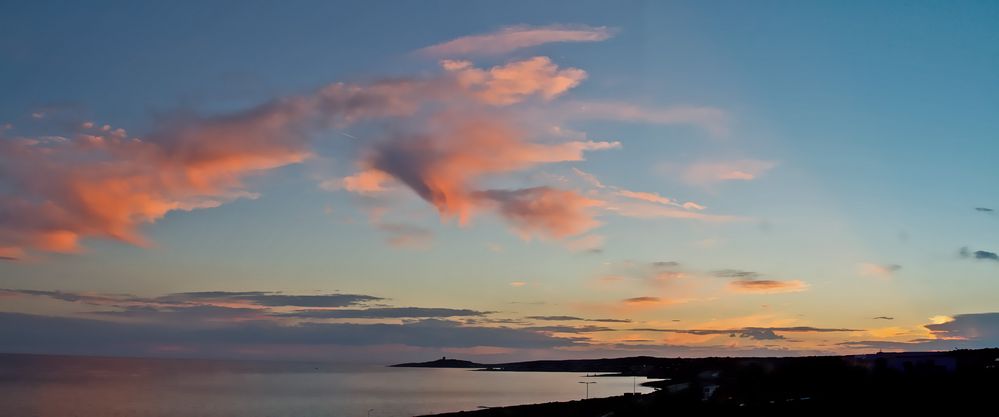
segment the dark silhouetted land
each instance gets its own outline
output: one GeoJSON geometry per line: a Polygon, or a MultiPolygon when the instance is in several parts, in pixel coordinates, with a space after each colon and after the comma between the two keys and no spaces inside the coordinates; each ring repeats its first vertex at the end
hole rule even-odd
{"type": "Polygon", "coordinates": [[[677,415],[692,413],[715,415],[747,414],[751,415],[853,413],[867,415],[875,412],[890,415],[907,412],[974,410],[976,415],[997,415],[999,411],[999,349],[988,349],[933,352],[882,353],[866,355],[778,358],[672,358],[636,357],[609,359],[521,362],[500,364],[480,364],[451,360],[399,365],[425,367],[462,363],[464,367],[501,371],[552,371],[608,373],[640,376],[661,379],[644,384],[658,389],[654,393],[565,402],[505,407],[445,414],[439,416],[494,417],[553,417],[611,417],[677,415]]]}

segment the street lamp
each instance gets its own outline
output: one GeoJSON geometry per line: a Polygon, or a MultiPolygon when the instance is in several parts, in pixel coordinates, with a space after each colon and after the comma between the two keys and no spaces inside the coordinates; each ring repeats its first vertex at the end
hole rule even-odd
{"type": "Polygon", "coordinates": [[[588,399],[589,395],[589,385],[591,384],[595,384],[598,382],[589,382],[579,381],[579,383],[587,385],[586,386],[586,397],[584,398],[588,399]]]}

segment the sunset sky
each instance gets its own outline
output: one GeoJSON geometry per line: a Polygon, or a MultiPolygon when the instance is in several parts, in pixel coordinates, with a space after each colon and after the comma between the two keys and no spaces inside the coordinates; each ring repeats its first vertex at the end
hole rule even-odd
{"type": "Polygon", "coordinates": [[[999,346],[999,2],[391,2],[265,1],[12,3],[0,9],[0,352],[360,360],[427,359],[442,355],[484,360],[647,355],[669,356],[846,354],[891,350],[928,350],[999,346]]]}

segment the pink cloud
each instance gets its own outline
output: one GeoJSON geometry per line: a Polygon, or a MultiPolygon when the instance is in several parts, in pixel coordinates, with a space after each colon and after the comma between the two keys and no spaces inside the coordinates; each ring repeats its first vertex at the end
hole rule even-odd
{"type": "Polygon", "coordinates": [[[455,113],[438,115],[430,129],[432,134],[397,137],[379,144],[368,150],[361,162],[362,172],[381,172],[406,186],[435,207],[444,218],[456,218],[465,225],[476,211],[493,208],[523,236],[539,235],[553,237],[564,237],[581,233],[598,224],[587,209],[597,203],[574,192],[545,187],[539,187],[514,190],[483,190],[476,181],[485,176],[516,171],[546,163],[581,160],[585,151],[617,148],[618,142],[568,142],[549,144],[531,142],[514,124],[498,115],[455,113]]]}
{"type": "Polygon", "coordinates": [[[622,190],[617,193],[624,197],[639,200],[666,205],[670,205],[674,204],[673,201],[668,198],[661,196],[657,193],[651,192],[641,192],[626,190],[622,190]]]}
{"type": "Polygon", "coordinates": [[[417,53],[426,56],[496,55],[508,53],[519,49],[557,42],[596,42],[605,40],[613,36],[613,31],[606,27],[593,27],[582,25],[551,25],[549,26],[512,26],[503,28],[496,32],[462,37],[421,49],[417,53]]]}
{"type": "Polygon", "coordinates": [[[531,96],[539,96],[545,100],[551,100],[576,86],[587,77],[586,72],[576,68],[561,69],[547,57],[540,56],[524,60],[514,61],[485,70],[474,67],[470,61],[445,60],[441,62],[443,68],[454,77],[459,86],[469,92],[478,99],[492,105],[503,106],[518,103],[531,96]]]}
{"type": "MultiPolygon", "coordinates": [[[[553,136],[516,117],[524,115],[507,107],[530,101],[539,105],[559,97],[586,78],[585,70],[559,67],[546,57],[533,57],[482,69],[466,61],[443,60],[443,73],[434,77],[385,81],[361,85],[334,83],[304,95],[283,97],[244,111],[208,117],[177,117],[162,124],[148,134],[133,136],[122,129],[90,121],[74,124],[74,135],[6,138],[0,142],[0,164],[4,191],[0,196],[0,258],[21,259],[26,251],[78,253],[86,239],[111,239],[138,245],[148,245],[141,227],[160,220],[170,212],[213,208],[237,199],[257,198],[248,183],[254,176],[315,157],[313,138],[318,133],[374,120],[393,123],[372,123],[374,140],[361,142],[354,174],[320,183],[320,187],[371,195],[401,184],[434,207],[444,219],[455,218],[464,225],[478,212],[498,213],[521,237],[563,239],[583,234],[600,224],[595,218],[601,211],[653,217],[681,217],[718,220],[723,218],[688,211],[659,194],[608,188],[604,194],[594,195],[546,186],[500,189],[490,185],[508,175],[552,163],[584,160],[585,153],[620,148],[620,142],[587,140],[584,133],[572,140],[553,136]],[[637,203],[661,206],[658,211],[610,200],[610,191],[621,191],[637,203]]],[[[663,123],[697,119],[694,112],[637,113],[632,108],[618,106],[614,117],[663,123]]],[[[403,246],[421,240],[392,228],[390,240],[403,246]]],[[[527,30],[534,36],[574,33],[564,27],[527,30]]],[[[576,29],[593,33],[607,29],[576,29]]]]}
{"type": "Polygon", "coordinates": [[[174,119],[144,137],[129,137],[124,130],[105,125],[99,128],[92,122],[81,124],[82,131],[71,138],[47,136],[32,139],[18,138],[0,141],[0,155],[6,183],[14,191],[0,196],[0,208],[9,220],[0,222],[0,246],[49,252],[78,252],[83,238],[113,239],[138,245],[149,244],[139,230],[142,225],[155,222],[170,212],[211,208],[239,198],[255,198],[256,194],[247,190],[244,181],[253,174],[304,161],[312,156],[309,133],[317,128],[342,124],[374,117],[402,116],[411,112],[413,98],[430,90],[429,83],[400,81],[374,84],[365,88],[334,83],[309,95],[283,98],[245,111],[208,118],[193,117],[174,119]]]}

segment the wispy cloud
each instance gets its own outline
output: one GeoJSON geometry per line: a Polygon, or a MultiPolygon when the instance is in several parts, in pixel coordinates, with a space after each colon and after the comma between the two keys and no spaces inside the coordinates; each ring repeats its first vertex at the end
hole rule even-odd
{"type": "Polygon", "coordinates": [[[755,180],[775,167],[776,162],[750,159],[710,162],[699,162],[690,165],[683,170],[681,177],[686,183],[697,185],[709,185],[721,182],[732,181],[748,181],[755,180]]]}
{"type": "Polygon", "coordinates": [[[592,187],[587,194],[600,201],[599,208],[608,213],[626,217],[645,219],[665,218],[684,219],[711,222],[733,222],[745,219],[738,216],[714,214],[702,212],[707,208],[702,205],[692,202],[680,202],[655,192],[637,191],[603,183],[594,174],[586,172],[577,168],[571,170],[584,186],[592,187]]]}
{"type": "Polygon", "coordinates": [[[584,252],[597,254],[602,252],[605,239],[604,236],[595,234],[590,234],[565,241],[566,248],[575,252],[584,252]]]}
{"type": "Polygon", "coordinates": [[[614,30],[607,27],[596,27],[581,25],[565,25],[531,26],[522,25],[505,27],[495,32],[462,37],[423,48],[416,52],[421,55],[435,57],[478,55],[500,55],[509,53],[519,49],[557,42],[596,42],[605,40],[613,36],[614,30]]]}
{"type": "Polygon", "coordinates": [[[394,318],[435,318],[479,316],[484,316],[491,313],[489,312],[465,309],[407,307],[377,307],[379,308],[356,309],[331,309],[299,310],[287,313],[278,314],[277,317],[288,317],[318,319],[347,319],[354,318],[371,319],[394,318]]]}
{"type": "Polygon", "coordinates": [[[407,248],[426,248],[430,246],[433,239],[433,233],[428,229],[415,225],[400,223],[388,223],[378,222],[376,225],[377,228],[388,234],[388,243],[394,247],[407,248]]]}
{"type": "Polygon", "coordinates": [[[0,289],[0,296],[27,297],[43,297],[61,301],[78,303],[97,306],[128,307],[156,307],[165,306],[169,307],[184,306],[209,305],[272,307],[344,307],[385,300],[380,297],[358,294],[314,294],[304,295],[259,291],[213,291],[176,293],[155,297],[143,297],[127,294],[105,294],[46,290],[0,289]]]}
{"type": "Polygon", "coordinates": [[[786,293],[805,291],[809,286],[801,280],[788,280],[786,281],[772,280],[741,279],[730,282],[728,286],[732,291],[743,293],[767,294],[786,293]]]}
{"type": "Polygon", "coordinates": [[[734,337],[748,338],[758,340],[773,340],[786,339],[778,333],[820,333],[843,332],[858,332],[862,330],[843,328],[822,328],[806,326],[794,326],[792,327],[747,327],[731,329],[670,329],[644,328],[628,329],[632,331],[676,333],[698,335],[727,335],[734,337]]]}
{"type": "Polygon", "coordinates": [[[724,269],[722,270],[713,271],[712,275],[719,277],[728,278],[753,279],[757,278],[761,276],[761,274],[757,272],[732,269],[724,269]]]}
{"type": "Polygon", "coordinates": [[[858,264],[858,273],[863,276],[879,278],[891,278],[898,271],[902,269],[902,265],[892,264],[880,264],[868,262],[858,264]]]}
{"type": "Polygon", "coordinates": [[[559,316],[529,316],[524,319],[543,321],[587,321],[596,322],[619,323],[626,323],[631,322],[631,320],[625,319],[613,319],[609,318],[593,319],[584,318],[572,316],[557,315],[559,316]]]}
{"type": "Polygon", "coordinates": [[[730,130],[730,118],[725,110],[712,107],[674,106],[667,107],[653,106],[643,106],[635,104],[615,101],[581,100],[566,101],[558,110],[560,117],[567,119],[602,120],[661,125],[688,125],[698,127],[715,136],[726,136],[730,130]]]}

